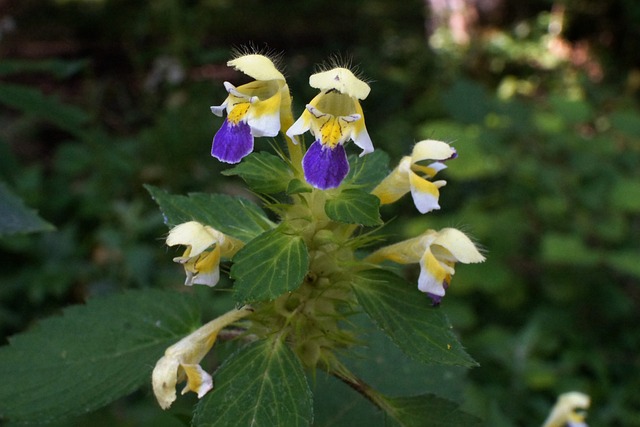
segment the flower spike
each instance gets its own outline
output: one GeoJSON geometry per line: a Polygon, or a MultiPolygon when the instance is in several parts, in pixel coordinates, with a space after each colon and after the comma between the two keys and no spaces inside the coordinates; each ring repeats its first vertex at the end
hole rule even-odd
{"type": "Polygon", "coordinates": [[[405,156],[394,170],[371,192],[380,199],[382,205],[395,202],[408,192],[411,192],[414,203],[419,212],[424,213],[441,208],[438,203],[439,195],[439,189],[447,184],[445,180],[430,181],[438,172],[446,168],[443,161],[457,157],[456,150],[444,142],[433,140],[425,140],[419,142],[415,145],[411,156],[405,156]],[[425,165],[418,164],[426,160],[435,160],[435,162],[425,165]]]}
{"type": "Polygon", "coordinates": [[[357,78],[351,71],[344,68],[333,69],[312,75],[309,80],[311,86],[322,91],[313,98],[297,121],[285,133],[290,137],[310,131],[315,138],[315,142],[310,147],[303,160],[303,169],[306,180],[315,187],[323,190],[338,187],[349,171],[349,166],[343,145],[349,140],[353,140],[356,145],[362,149],[361,156],[373,151],[373,145],[365,126],[364,115],[359,100],[367,97],[370,91],[369,85],[357,78]]]}

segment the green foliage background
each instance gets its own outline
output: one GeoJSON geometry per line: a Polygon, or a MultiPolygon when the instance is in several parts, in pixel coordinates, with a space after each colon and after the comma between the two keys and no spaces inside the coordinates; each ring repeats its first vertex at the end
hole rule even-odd
{"type": "MultiPolygon", "coordinates": [[[[6,1],[0,15],[0,175],[3,203],[18,196],[57,230],[32,234],[4,232],[0,238],[0,328],[4,337],[20,332],[69,305],[132,288],[180,289],[183,278],[162,241],[166,231],[162,218],[142,184],[149,184],[181,194],[196,191],[215,191],[254,197],[243,190],[237,177],[219,175],[226,168],[209,156],[210,141],[221,121],[208,110],[226,97],[221,81],[239,78],[224,65],[233,48],[250,43],[284,53],[282,60],[298,113],[315,92],[306,82],[315,65],[334,54],[353,62],[372,83],[372,93],[363,106],[374,145],[388,152],[393,165],[418,139],[431,138],[452,141],[460,155],[443,174],[448,181],[437,213],[417,218],[409,199],[382,210],[399,218],[386,230],[400,241],[429,227],[460,226],[486,248],[488,261],[483,265],[460,266],[443,306],[468,352],[481,365],[465,374],[443,368],[426,372],[389,372],[381,377],[399,390],[432,391],[459,401],[492,426],[540,425],[558,393],[575,389],[591,394],[590,425],[640,425],[640,370],[638,320],[640,297],[640,139],[638,37],[639,6],[632,1],[558,1],[565,9],[564,39],[574,52],[562,60],[549,45],[550,2],[505,2],[501,16],[484,19],[469,47],[454,44],[445,34],[436,33],[437,49],[427,41],[425,3],[418,1],[365,0],[296,2],[247,0],[65,1],[6,1]],[[455,387],[443,380],[427,389],[415,387],[415,374],[428,383],[442,377],[456,378],[455,387]],[[579,47],[589,45],[587,60],[579,60],[579,47]]],[[[177,419],[159,413],[147,389],[78,420],[76,425],[151,425],[182,425],[177,419]]],[[[216,312],[218,294],[195,288],[206,319],[216,312]]],[[[382,341],[378,350],[393,360],[393,351],[382,341]]],[[[331,379],[317,378],[317,387],[324,387],[331,379]]],[[[331,425],[320,416],[318,425],[331,425]]],[[[415,281],[417,270],[406,276],[415,281]]]]}

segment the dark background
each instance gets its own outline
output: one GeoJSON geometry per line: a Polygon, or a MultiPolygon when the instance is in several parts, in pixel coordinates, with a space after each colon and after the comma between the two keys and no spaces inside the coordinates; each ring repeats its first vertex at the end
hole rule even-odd
{"type": "MultiPolygon", "coordinates": [[[[211,138],[222,122],[208,110],[226,97],[222,81],[243,82],[245,77],[224,66],[235,48],[248,46],[281,55],[297,115],[315,92],[306,82],[315,67],[334,56],[356,67],[371,83],[372,93],[362,104],[374,146],[390,153],[392,167],[420,139],[433,138],[452,142],[460,154],[439,177],[449,181],[441,193],[441,211],[418,217],[408,197],[382,210],[385,217],[398,217],[387,229],[399,239],[413,236],[429,227],[455,226],[467,232],[485,247],[488,259],[483,265],[460,266],[443,305],[467,349],[481,366],[468,372],[463,400],[467,409],[484,417],[491,426],[540,425],[558,393],[576,389],[590,394],[593,402],[588,421],[592,426],[640,426],[640,334],[637,329],[640,298],[640,116],[637,109],[640,84],[640,4],[632,0],[517,1],[513,0],[440,1],[344,0],[269,1],[249,0],[92,0],[0,0],[0,179],[58,229],[54,232],[0,238],[0,328],[5,337],[27,329],[37,320],[59,312],[62,307],[132,287],[181,287],[182,274],[161,242],[166,232],[161,216],[141,184],[149,183],[177,193],[193,191],[243,192],[240,181],[219,176],[224,167],[209,156],[211,138]]],[[[118,425],[141,425],[141,409],[150,401],[146,396],[120,401],[103,411],[118,425]]],[[[258,149],[269,149],[266,140],[257,141],[258,149]]]]}

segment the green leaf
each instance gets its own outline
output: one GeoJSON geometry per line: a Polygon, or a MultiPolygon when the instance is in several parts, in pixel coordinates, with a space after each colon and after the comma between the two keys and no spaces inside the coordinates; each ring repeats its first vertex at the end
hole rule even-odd
{"type": "Polygon", "coordinates": [[[471,427],[481,425],[481,420],[474,416],[460,410],[457,404],[430,394],[408,397],[380,397],[388,405],[386,409],[391,413],[395,420],[395,424],[404,427],[471,427]]]}
{"type": "Polygon", "coordinates": [[[336,197],[328,200],[325,205],[325,212],[329,218],[335,221],[352,224],[358,224],[366,226],[374,226],[383,224],[379,212],[380,202],[379,198],[360,189],[345,189],[339,193],[336,197]]]}
{"type": "Polygon", "coordinates": [[[153,290],[144,290],[103,298],[90,299],[86,306],[77,306],[66,309],[63,316],[46,319],[30,331],[9,339],[11,344],[0,349],[0,416],[13,421],[33,421],[44,422],[52,419],[76,415],[97,409],[149,383],[152,369],[166,348],[198,326],[199,312],[193,299],[178,293],[153,290]]]}
{"type": "Polygon", "coordinates": [[[268,229],[272,228],[273,224],[258,206],[243,198],[219,194],[192,193],[187,196],[177,195],[172,195],[163,190],[146,184],[145,187],[159,206],[163,214],[165,224],[170,227],[192,220],[208,225],[224,233],[246,242],[268,229]]]}
{"type": "Polygon", "coordinates": [[[22,233],[26,233],[46,231],[53,231],[55,227],[38,216],[36,212],[26,207],[20,198],[13,194],[5,184],[0,181],[0,237],[22,233]]]}
{"type": "Polygon", "coordinates": [[[234,297],[238,303],[257,301],[271,300],[286,292],[292,291],[299,287],[308,270],[309,261],[307,249],[302,237],[294,234],[287,234],[280,227],[266,232],[251,241],[238,252],[234,257],[230,275],[236,280],[234,286],[234,297]]]}
{"type": "Polygon", "coordinates": [[[223,363],[215,375],[215,388],[201,400],[197,406],[192,425],[197,427],[214,426],[249,426],[260,427],[285,426],[290,427],[311,425],[313,420],[312,405],[312,396],[302,367],[298,359],[281,339],[259,341],[242,348],[223,363]]]}
{"type": "Polygon", "coordinates": [[[354,186],[358,186],[362,191],[369,192],[381,181],[389,174],[388,163],[389,165],[389,156],[383,151],[378,149],[374,152],[361,157],[357,156],[349,156],[350,169],[349,173],[345,179],[345,182],[354,186]]]}
{"type": "Polygon", "coordinates": [[[270,194],[286,191],[293,174],[285,162],[279,157],[269,153],[263,152],[249,154],[240,164],[233,168],[222,172],[223,175],[230,176],[236,175],[241,177],[255,192],[270,194]]]}
{"type": "Polygon", "coordinates": [[[26,86],[2,83],[0,86],[0,102],[21,111],[25,114],[31,115],[48,121],[55,125],[72,133],[80,133],[81,129],[89,120],[89,115],[83,110],[77,107],[62,103],[57,99],[53,97],[45,95],[38,90],[26,86]]]}
{"type": "Polygon", "coordinates": [[[298,179],[294,179],[289,182],[286,192],[291,195],[292,194],[305,193],[312,192],[313,188],[307,183],[298,179]]]}
{"type": "Polygon", "coordinates": [[[478,364],[467,354],[452,332],[451,327],[445,315],[438,309],[430,306],[427,297],[417,289],[415,284],[409,283],[389,271],[379,269],[362,271],[354,277],[353,286],[358,301],[369,316],[406,354],[415,359],[427,363],[434,363],[472,367],[478,364]]]}
{"type": "Polygon", "coordinates": [[[364,345],[351,349],[349,358],[345,358],[343,362],[351,372],[370,386],[384,394],[391,395],[418,395],[426,393],[431,393],[456,402],[462,400],[466,385],[466,376],[469,371],[466,367],[446,365],[426,364],[411,358],[407,355],[382,331],[375,326],[372,321],[365,313],[349,317],[349,321],[360,333],[357,338],[364,345]]]}
{"type": "Polygon", "coordinates": [[[317,370],[314,374],[313,386],[314,390],[314,427],[349,427],[356,426],[385,427],[385,413],[355,390],[336,378],[325,373],[321,370],[317,370]]]}

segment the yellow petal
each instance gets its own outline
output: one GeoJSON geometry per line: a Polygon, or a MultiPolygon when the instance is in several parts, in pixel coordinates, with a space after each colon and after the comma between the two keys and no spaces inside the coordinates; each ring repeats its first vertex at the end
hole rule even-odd
{"type": "Polygon", "coordinates": [[[209,322],[166,349],[163,357],[159,359],[154,368],[152,375],[152,384],[155,396],[160,406],[164,409],[169,408],[176,397],[175,388],[176,384],[184,379],[186,373],[189,382],[186,389],[195,391],[200,395],[206,393],[208,374],[201,369],[196,368],[192,365],[198,365],[213,345],[220,330],[226,326],[254,312],[249,306],[238,309],[232,310],[209,322]]]}
{"type": "Polygon", "coordinates": [[[368,84],[360,80],[348,69],[339,67],[331,70],[318,73],[311,75],[309,81],[310,86],[324,91],[333,89],[338,91],[343,94],[360,99],[365,99],[370,92],[370,88],[368,84]]]}
{"type": "Polygon", "coordinates": [[[445,291],[444,284],[450,282],[451,276],[454,272],[453,268],[450,267],[438,260],[427,247],[420,262],[421,271],[418,280],[418,287],[420,291],[430,293],[441,297],[445,295],[445,291]]]}
{"type": "Polygon", "coordinates": [[[291,126],[286,132],[286,135],[290,138],[297,144],[297,141],[293,137],[297,135],[300,135],[310,130],[311,125],[311,121],[313,117],[309,111],[305,109],[300,117],[291,126]]]}
{"type": "Polygon", "coordinates": [[[438,232],[436,237],[432,244],[441,246],[451,253],[456,262],[469,263],[477,263],[482,262],[486,259],[477,249],[473,243],[465,234],[458,230],[453,228],[445,228],[438,232]]]}
{"type": "Polygon", "coordinates": [[[191,221],[177,225],[171,229],[166,241],[167,246],[184,245],[192,246],[189,256],[194,257],[198,255],[215,243],[222,244],[224,241],[224,235],[211,227],[203,225],[195,221],[191,221]]]}
{"type": "Polygon", "coordinates": [[[359,156],[361,157],[365,155],[374,151],[374,148],[370,137],[366,128],[363,111],[361,106],[359,102],[355,100],[356,114],[361,115],[361,119],[353,123],[351,137],[354,142],[358,147],[363,150],[359,156]]]}
{"type": "Polygon", "coordinates": [[[187,378],[187,383],[181,393],[183,395],[190,390],[198,394],[198,398],[202,398],[205,394],[213,388],[213,381],[211,375],[206,372],[199,364],[182,364],[181,367],[185,371],[187,378]]]}
{"type": "Polygon", "coordinates": [[[271,60],[264,55],[256,54],[247,54],[239,57],[227,62],[227,65],[232,67],[257,80],[285,80],[284,76],[279,72],[271,60]]]}
{"type": "Polygon", "coordinates": [[[425,235],[420,236],[393,244],[382,248],[376,251],[365,259],[369,262],[378,263],[384,260],[389,260],[401,264],[405,264],[418,263],[424,255],[425,247],[427,247],[429,243],[425,235]]]}
{"type": "Polygon", "coordinates": [[[414,146],[411,157],[412,159],[412,163],[415,163],[426,160],[445,160],[451,158],[456,152],[454,148],[444,142],[435,140],[424,140],[419,142],[414,146]]]}
{"type": "Polygon", "coordinates": [[[556,403],[544,424],[543,427],[559,427],[567,425],[569,421],[576,423],[584,423],[585,415],[577,413],[577,410],[585,410],[589,408],[590,404],[590,397],[582,392],[568,392],[560,395],[556,403]]]}
{"type": "Polygon", "coordinates": [[[409,179],[410,187],[415,206],[423,214],[434,210],[441,209],[438,203],[439,195],[439,188],[436,184],[422,178],[413,172],[409,172],[409,179]]]}
{"type": "Polygon", "coordinates": [[[406,156],[401,161],[398,166],[373,189],[371,193],[379,198],[382,205],[392,203],[400,199],[405,194],[410,191],[409,172],[410,174],[410,157],[406,156]]]}
{"type": "Polygon", "coordinates": [[[168,409],[176,398],[176,392],[177,374],[180,363],[176,358],[164,356],[158,360],[152,374],[152,385],[154,393],[159,404],[162,409],[168,409]]]}

